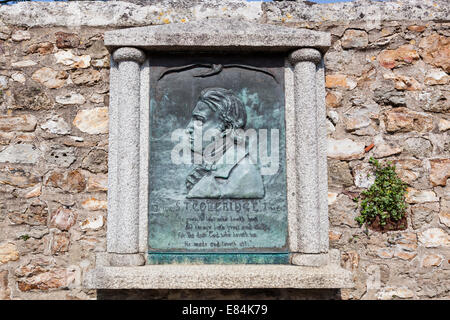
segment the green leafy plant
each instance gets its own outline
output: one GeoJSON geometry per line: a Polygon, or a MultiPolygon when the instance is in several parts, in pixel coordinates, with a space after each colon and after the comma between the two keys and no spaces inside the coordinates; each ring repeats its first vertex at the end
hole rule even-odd
{"type": "Polygon", "coordinates": [[[27,234],[23,234],[25,235],[20,235],[22,236],[18,237],[24,241],[26,241],[31,237],[27,234]]]}
{"type": "Polygon", "coordinates": [[[371,225],[379,216],[379,222],[381,226],[385,226],[388,221],[398,221],[405,216],[407,205],[405,198],[407,186],[397,175],[395,171],[395,166],[389,162],[385,165],[381,165],[377,160],[371,157],[369,163],[374,166],[375,180],[369,189],[362,192],[359,197],[353,199],[360,202],[360,215],[354,219],[361,225],[371,225]]]}

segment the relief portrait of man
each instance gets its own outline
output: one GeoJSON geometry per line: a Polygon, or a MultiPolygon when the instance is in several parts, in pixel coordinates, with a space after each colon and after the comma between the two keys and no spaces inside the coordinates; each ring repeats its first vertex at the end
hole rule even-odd
{"type": "Polygon", "coordinates": [[[196,164],[186,178],[187,198],[237,199],[256,199],[264,197],[264,186],[261,174],[255,160],[250,158],[249,152],[244,143],[237,143],[239,139],[239,133],[245,129],[247,122],[247,116],[244,104],[232,91],[222,88],[207,88],[202,91],[197,101],[190,121],[186,129],[189,139],[192,151],[201,153],[202,159],[201,164],[196,164]],[[202,135],[198,136],[193,133],[198,132],[216,132],[215,141],[224,141],[224,143],[207,145],[202,143],[200,149],[195,149],[196,139],[202,139],[202,135]]]}

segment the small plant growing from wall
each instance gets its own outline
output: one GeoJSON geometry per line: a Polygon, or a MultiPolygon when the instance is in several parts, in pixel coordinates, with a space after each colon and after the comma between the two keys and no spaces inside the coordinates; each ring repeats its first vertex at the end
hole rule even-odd
{"type": "Polygon", "coordinates": [[[354,219],[362,226],[365,224],[374,229],[378,229],[382,231],[387,230],[400,230],[406,228],[406,212],[407,204],[405,198],[407,191],[407,185],[397,175],[395,171],[395,166],[389,162],[385,165],[381,165],[377,159],[370,158],[369,163],[374,166],[375,181],[368,189],[364,191],[357,197],[353,200],[359,202],[360,208],[360,215],[354,219]]]}

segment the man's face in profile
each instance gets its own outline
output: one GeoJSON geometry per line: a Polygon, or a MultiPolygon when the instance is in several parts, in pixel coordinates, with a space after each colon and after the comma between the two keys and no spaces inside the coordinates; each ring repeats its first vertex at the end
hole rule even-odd
{"type": "Polygon", "coordinates": [[[185,131],[189,134],[189,140],[192,152],[193,151],[198,153],[201,149],[202,153],[206,147],[206,145],[202,140],[205,133],[210,136],[218,135],[224,130],[223,126],[222,121],[219,117],[219,112],[216,112],[203,102],[199,101],[194,109],[192,113],[191,119],[185,131]]]}

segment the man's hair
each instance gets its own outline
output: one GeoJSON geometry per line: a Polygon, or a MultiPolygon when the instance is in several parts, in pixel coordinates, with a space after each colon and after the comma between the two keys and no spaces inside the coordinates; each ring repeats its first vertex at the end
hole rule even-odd
{"type": "Polygon", "coordinates": [[[245,108],[243,104],[239,98],[230,90],[222,88],[208,88],[201,91],[199,101],[201,101],[210,107],[214,111],[219,113],[219,118],[223,121],[225,125],[224,129],[228,128],[237,129],[244,129],[247,120],[247,116],[245,108]]]}

